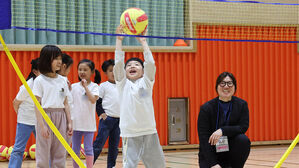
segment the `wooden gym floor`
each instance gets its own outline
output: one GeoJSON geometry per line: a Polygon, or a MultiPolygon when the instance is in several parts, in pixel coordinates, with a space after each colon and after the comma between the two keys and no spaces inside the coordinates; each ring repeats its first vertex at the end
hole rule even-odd
{"type": "MultiPolygon", "coordinates": [[[[251,152],[249,157],[246,163],[245,168],[269,168],[274,167],[279,160],[287,149],[289,145],[274,145],[270,146],[256,146],[251,148],[251,152]]],[[[197,156],[198,150],[192,149],[187,150],[181,150],[165,151],[166,163],[167,168],[198,168],[198,158],[197,156]]],[[[286,160],[282,165],[281,168],[299,168],[299,148],[297,145],[286,160]]],[[[106,159],[107,155],[105,154],[99,157],[94,167],[102,168],[106,167],[106,159]]],[[[35,160],[25,160],[23,163],[22,168],[35,168],[35,160]]],[[[116,168],[122,168],[122,158],[121,153],[117,160],[116,168]]],[[[70,157],[68,157],[67,162],[67,168],[72,168],[72,161],[70,157]]],[[[8,168],[8,162],[0,162],[0,168],[8,168]]],[[[142,162],[140,162],[138,168],[144,168],[142,162]]]]}

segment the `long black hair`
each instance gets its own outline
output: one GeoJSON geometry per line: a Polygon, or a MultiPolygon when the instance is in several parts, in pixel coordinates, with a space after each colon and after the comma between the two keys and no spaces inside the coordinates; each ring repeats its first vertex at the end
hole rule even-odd
{"type": "Polygon", "coordinates": [[[73,64],[73,60],[68,54],[64,53],[62,53],[62,64],[66,64],[66,69],[71,65],[73,64]]]}
{"type": "Polygon", "coordinates": [[[36,76],[33,72],[33,70],[37,70],[38,72],[38,62],[39,58],[35,58],[37,59],[32,59],[31,64],[31,71],[28,76],[26,80],[30,80],[28,79],[33,78],[33,81],[36,77],[36,76]]]}
{"type": "MultiPolygon", "coordinates": [[[[86,63],[88,65],[92,72],[94,71],[95,72],[94,83],[95,83],[99,84],[101,81],[101,77],[100,73],[96,68],[95,70],[95,66],[94,62],[88,59],[85,59],[81,60],[78,64],[77,69],[81,63],[86,63]]],[[[79,81],[81,81],[80,77],[78,76],[79,81]]]]}

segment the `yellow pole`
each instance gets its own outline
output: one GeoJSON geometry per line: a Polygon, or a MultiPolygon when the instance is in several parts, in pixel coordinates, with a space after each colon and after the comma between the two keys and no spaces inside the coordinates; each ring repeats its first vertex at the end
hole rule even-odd
{"type": "Polygon", "coordinates": [[[0,36],[0,40],[3,47],[6,53],[18,76],[25,87],[30,96],[38,109],[41,113],[43,117],[47,123],[58,139],[71,156],[81,168],[86,168],[83,163],[74,152],[57,129],[43,109],[32,92],[19,68],[10,52],[5,43],[3,39],[1,33],[0,36]]]}
{"type": "Polygon", "coordinates": [[[299,132],[296,137],[292,143],[282,157],[275,166],[274,168],[280,168],[282,164],[286,159],[290,153],[296,145],[298,143],[299,139],[299,132]]]}

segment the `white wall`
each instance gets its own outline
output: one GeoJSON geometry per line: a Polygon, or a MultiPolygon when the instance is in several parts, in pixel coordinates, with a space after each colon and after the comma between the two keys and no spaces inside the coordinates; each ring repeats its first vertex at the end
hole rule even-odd
{"type": "MultiPolygon", "coordinates": [[[[273,24],[278,25],[282,25],[286,24],[291,25],[299,25],[299,5],[271,5],[267,4],[247,3],[240,3],[218,2],[212,2],[196,0],[189,0],[190,17],[190,21],[199,23],[232,24],[262,25],[271,25],[273,24]]],[[[260,2],[281,3],[290,3],[299,4],[299,0],[255,0],[260,2]]]]}

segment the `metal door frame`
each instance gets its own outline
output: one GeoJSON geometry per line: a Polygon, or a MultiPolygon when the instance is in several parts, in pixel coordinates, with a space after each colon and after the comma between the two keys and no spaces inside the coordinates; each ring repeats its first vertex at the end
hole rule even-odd
{"type": "Polygon", "coordinates": [[[172,98],[168,98],[168,104],[167,115],[168,127],[168,131],[167,129],[168,134],[167,141],[168,145],[174,145],[189,144],[190,140],[189,141],[190,137],[189,139],[190,132],[189,123],[189,97],[170,97],[172,98]],[[186,141],[176,142],[170,142],[171,133],[170,128],[171,130],[171,122],[169,117],[170,111],[170,101],[173,99],[181,99],[185,101],[186,105],[186,110],[185,108],[186,112],[186,141]]]}

